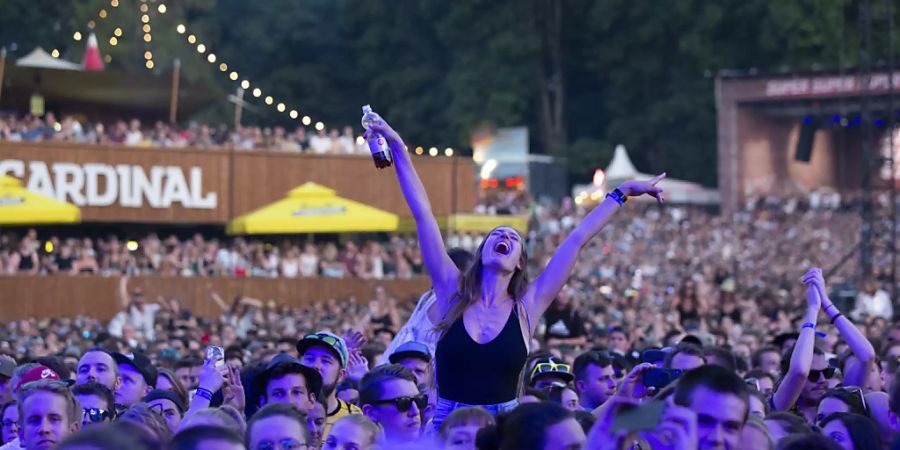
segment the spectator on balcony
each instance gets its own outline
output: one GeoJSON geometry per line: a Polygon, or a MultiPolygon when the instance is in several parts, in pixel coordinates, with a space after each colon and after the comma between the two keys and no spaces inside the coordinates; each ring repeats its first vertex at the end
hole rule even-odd
{"type": "Polygon", "coordinates": [[[346,125],[338,139],[340,146],[340,153],[345,154],[354,154],[358,153],[354,135],[352,127],[346,125]]]}
{"type": "Polygon", "coordinates": [[[305,243],[304,249],[299,258],[299,272],[301,277],[313,277],[318,275],[319,271],[319,261],[318,250],[314,244],[310,243],[305,243]]]}
{"type": "Polygon", "coordinates": [[[312,152],[316,154],[325,154],[330,152],[332,146],[331,139],[327,135],[324,129],[318,130],[317,134],[309,138],[309,146],[312,152]]]}
{"type": "Polygon", "coordinates": [[[124,133],[124,144],[128,146],[138,146],[142,144],[143,140],[143,134],[141,130],[141,126],[140,121],[136,119],[132,119],[129,124],[127,129],[124,133]]]}

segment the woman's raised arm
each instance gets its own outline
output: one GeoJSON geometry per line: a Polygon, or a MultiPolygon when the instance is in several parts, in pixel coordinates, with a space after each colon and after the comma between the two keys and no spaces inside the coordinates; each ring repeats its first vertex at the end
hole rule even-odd
{"type": "Polygon", "coordinates": [[[383,120],[377,120],[366,133],[366,137],[373,132],[381,134],[387,141],[390,146],[400,187],[414,219],[425,265],[430,277],[435,292],[439,301],[449,301],[457,290],[458,270],[448,255],[436,220],[431,209],[431,205],[424,187],[413,165],[402,138],[383,120]]]}
{"type": "MultiPolygon", "coordinates": [[[[531,285],[527,297],[528,301],[526,305],[530,317],[540,317],[550,305],[569,276],[581,250],[608,222],[616,210],[621,206],[619,202],[608,197],[588,214],[560,245],[542,273],[531,285]]],[[[625,182],[617,189],[626,197],[634,197],[646,194],[655,197],[659,203],[663,202],[662,189],[655,185],[666,176],[663,173],[646,182],[634,181],[625,182]]]]}

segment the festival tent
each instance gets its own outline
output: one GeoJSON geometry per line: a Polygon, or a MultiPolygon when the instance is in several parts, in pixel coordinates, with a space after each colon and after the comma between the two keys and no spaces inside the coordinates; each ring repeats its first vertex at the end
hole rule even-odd
{"type": "MultiPolygon", "coordinates": [[[[33,95],[39,93],[46,103],[46,110],[64,114],[83,115],[91,120],[115,120],[123,118],[137,118],[147,121],[168,119],[171,105],[172,78],[171,73],[153,73],[143,68],[126,72],[114,70],[85,70],[82,65],[50,56],[44,50],[37,48],[0,72],[2,91],[0,98],[0,109],[27,112],[33,95]]],[[[223,99],[224,95],[215,92],[208,86],[198,85],[182,79],[178,93],[178,115],[187,116],[223,99]]]]}
{"type": "Polygon", "coordinates": [[[21,58],[16,62],[16,66],[25,68],[44,69],[67,70],[79,71],[82,70],[82,66],[76,63],[67,61],[60,58],[55,58],[38,46],[29,54],[21,58]]]}
{"type": "MultiPolygon", "coordinates": [[[[604,183],[600,186],[595,185],[576,187],[574,195],[579,203],[589,198],[598,202],[606,188],[610,190],[626,181],[635,180],[649,180],[656,174],[645,174],[637,170],[624,146],[620,144],[616,147],[613,158],[604,171],[604,183]]],[[[667,177],[656,185],[663,189],[666,201],[674,203],[703,204],[718,204],[720,199],[718,190],[706,188],[698,183],[667,177]]],[[[648,197],[641,200],[652,201],[652,198],[648,197]]]]}
{"type": "Polygon", "coordinates": [[[308,182],[288,192],[287,197],[236,218],[227,225],[226,232],[230,234],[286,234],[376,232],[397,231],[398,217],[390,213],[358,202],[337,196],[335,190],[310,182],[308,182]]]}
{"type": "Polygon", "coordinates": [[[77,206],[35,193],[27,190],[18,179],[5,175],[0,175],[0,225],[31,225],[54,224],[74,224],[80,222],[80,211],[77,206]]]}

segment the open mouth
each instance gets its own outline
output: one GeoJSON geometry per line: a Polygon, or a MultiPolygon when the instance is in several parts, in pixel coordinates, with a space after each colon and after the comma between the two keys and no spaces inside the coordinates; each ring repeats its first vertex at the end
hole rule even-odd
{"type": "Polygon", "coordinates": [[[501,241],[495,245],[495,251],[504,255],[508,255],[510,252],[510,247],[508,243],[504,242],[501,241]]]}

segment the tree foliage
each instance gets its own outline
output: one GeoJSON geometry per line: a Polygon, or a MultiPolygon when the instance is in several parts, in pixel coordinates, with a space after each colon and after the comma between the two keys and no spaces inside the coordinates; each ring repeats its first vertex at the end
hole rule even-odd
{"type": "MultiPolygon", "coordinates": [[[[102,6],[110,10],[109,19],[96,24],[102,50],[111,55],[116,70],[144,70],[142,53],[151,48],[160,76],[171,69],[171,61],[180,57],[185,79],[219,89],[222,98],[205,117],[228,118],[232,106],[223,99],[237,87],[173,31],[181,22],[244,79],[293,108],[335,127],[357,123],[360,105],[370,103],[401,129],[411,145],[467,147],[472,132],[481,128],[526,125],[532,132],[532,151],[567,157],[574,176],[585,177],[608,162],[615,144],[624,143],[643,172],[667,171],[672,175],[715,185],[716,125],[713,79],[722,70],[758,73],[784,73],[817,70],[846,70],[859,64],[862,5],[871,6],[874,65],[886,61],[888,52],[887,16],[892,12],[898,20],[900,9],[889,0],[681,0],[665,1],[587,0],[466,0],[451,2],[432,0],[274,0],[262,3],[239,0],[189,0],[170,5],[167,15],[153,14],[153,43],[142,43],[137,0],[122,0],[117,12],[96,1],[3,0],[0,4],[0,45],[16,44],[18,57],[37,45],[61,49],[70,60],[80,60],[83,43],[72,43],[72,32],[84,29],[102,6]],[[129,23],[116,49],[106,45],[114,22],[129,23]]],[[[246,115],[247,122],[295,126],[287,115],[263,106],[259,115],[246,115]]]]}

